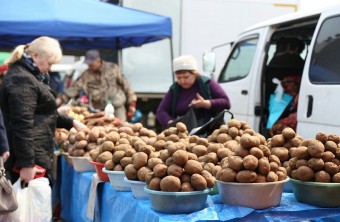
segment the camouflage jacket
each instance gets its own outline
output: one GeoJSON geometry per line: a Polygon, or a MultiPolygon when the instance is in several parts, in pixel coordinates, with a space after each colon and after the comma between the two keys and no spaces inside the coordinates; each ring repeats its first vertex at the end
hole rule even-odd
{"type": "Polygon", "coordinates": [[[82,91],[89,97],[89,102],[93,107],[97,109],[104,110],[108,100],[111,100],[115,108],[119,108],[135,100],[135,95],[128,81],[122,74],[117,64],[112,63],[103,61],[101,68],[97,71],[86,70],[81,76],[75,83],[73,87],[65,91],[66,96],[70,98],[77,97],[82,91]]]}

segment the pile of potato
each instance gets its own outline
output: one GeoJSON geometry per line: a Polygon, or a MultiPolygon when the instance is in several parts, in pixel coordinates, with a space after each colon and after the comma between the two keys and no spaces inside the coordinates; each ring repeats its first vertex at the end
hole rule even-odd
{"type": "Polygon", "coordinates": [[[315,139],[307,139],[302,141],[298,147],[294,147],[290,148],[290,158],[288,163],[286,167],[288,174],[291,178],[303,181],[328,182],[340,183],[340,147],[339,145],[340,141],[340,137],[334,134],[328,135],[322,132],[316,134],[315,139]]]}
{"type": "Polygon", "coordinates": [[[145,152],[145,149],[140,150],[132,156],[132,163],[127,166],[124,171],[128,179],[144,181],[148,184],[149,188],[153,190],[173,192],[183,192],[206,189],[207,187],[212,188],[214,185],[214,180],[212,176],[208,171],[204,170],[201,163],[197,161],[197,157],[195,154],[187,152],[189,141],[188,132],[185,125],[182,123],[177,123],[175,127],[167,129],[158,135],[157,140],[153,145],[155,149],[150,152],[145,152]]]}
{"type": "Polygon", "coordinates": [[[135,154],[143,152],[149,154],[155,150],[150,144],[156,141],[156,133],[153,131],[143,127],[141,123],[136,123],[134,124],[127,124],[121,127],[117,128],[117,131],[112,131],[107,134],[98,142],[99,144],[96,148],[90,151],[90,156],[93,161],[98,162],[104,163],[104,167],[108,170],[119,171],[123,171],[128,165],[133,163],[135,154]]]}

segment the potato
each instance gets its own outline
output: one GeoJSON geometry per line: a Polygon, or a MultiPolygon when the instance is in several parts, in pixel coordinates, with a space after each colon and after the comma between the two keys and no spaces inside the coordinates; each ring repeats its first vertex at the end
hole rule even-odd
{"type": "Polygon", "coordinates": [[[184,171],[184,169],[182,167],[175,164],[171,164],[173,165],[168,166],[167,171],[167,175],[175,176],[176,177],[180,178],[184,171]]]}
{"type": "Polygon", "coordinates": [[[244,158],[246,156],[250,154],[250,150],[248,149],[246,149],[239,145],[237,145],[234,150],[234,154],[237,156],[244,158]]]}
{"type": "Polygon", "coordinates": [[[335,163],[331,162],[326,162],[324,165],[324,170],[330,174],[331,175],[333,175],[339,172],[339,165],[338,167],[335,163]]]}
{"type": "Polygon", "coordinates": [[[201,175],[196,173],[191,176],[191,184],[194,189],[198,191],[205,190],[207,187],[207,183],[206,179],[201,175]]]}
{"type": "Polygon", "coordinates": [[[236,174],[237,174],[233,169],[229,168],[225,168],[220,171],[219,177],[218,179],[225,182],[235,182],[236,180],[236,174]]]}
{"type": "Polygon", "coordinates": [[[118,132],[112,131],[110,132],[106,135],[106,141],[110,141],[114,143],[116,143],[120,138],[120,136],[118,132]]]}
{"type": "Polygon", "coordinates": [[[337,149],[337,147],[338,147],[336,143],[332,141],[326,141],[325,146],[325,151],[329,151],[333,153],[335,153],[337,149]]]}
{"type": "Polygon", "coordinates": [[[258,137],[249,135],[250,134],[243,134],[240,139],[240,144],[243,148],[248,149],[252,148],[253,147],[258,147],[260,144],[260,139],[258,137]]]}
{"type": "Polygon", "coordinates": [[[73,150],[72,148],[72,156],[78,157],[82,157],[85,153],[86,152],[82,149],[75,149],[73,150]]]}
{"type": "Polygon", "coordinates": [[[292,155],[292,157],[297,157],[299,159],[305,159],[309,158],[308,148],[305,146],[300,146],[296,148],[292,155]]]}
{"type": "Polygon", "coordinates": [[[220,143],[222,144],[232,140],[233,138],[229,135],[226,133],[220,133],[222,134],[217,135],[216,141],[218,142],[216,143],[220,143]]]}
{"type": "Polygon", "coordinates": [[[172,156],[173,161],[179,166],[181,166],[181,167],[185,165],[188,160],[189,159],[188,154],[186,151],[182,150],[178,150],[174,152],[172,156]]]}
{"type": "Polygon", "coordinates": [[[323,169],[324,165],[324,163],[323,159],[319,158],[318,158],[312,157],[314,158],[310,158],[308,161],[308,166],[314,170],[314,171],[318,171],[322,169],[323,169]]]}
{"type": "Polygon", "coordinates": [[[134,154],[132,157],[133,164],[134,166],[137,170],[141,168],[142,167],[147,165],[148,157],[146,153],[142,152],[137,152],[139,153],[134,154]]]}
{"type": "Polygon", "coordinates": [[[207,154],[207,147],[206,147],[203,145],[197,145],[193,147],[192,152],[193,153],[198,157],[203,156],[206,154],[207,154]]]}
{"type": "Polygon", "coordinates": [[[88,144],[89,143],[85,140],[82,140],[75,143],[75,148],[78,149],[84,149],[88,144]]]}
{"type": "Polygon", "coordinates": [[[149,186],[149,189],[159,191],[162,189],[160,187],[161,179],[157,177],[154,177],[150,182],[148,186],[149,186]]]}
{"type": "Polygon", "coordinates": [[[270,171],[266,177],[266,181],[269,182],[274,182],[278,181],[278,176],[275,172],[271,171],[270,171]]]}
{"type": "Polygon", "coordinates": [[[139,169],[137,173],[137,176],[140,181],[145,181],[145,178],[146,174],[150,173],[152,172],[150,168],[146,167],[143,167],[139,169]]]}
{"type": "Polygon", "coordinates": [[[241,122],[240,121],[235,119],[230,119],[232,120],[229,120],[227,124],[229,128],[234,127],[238,129],[242,128],[241,127],[241,122]]]}
{"type": "Polygon", "coordinates": [[[318,132],[316,135],[315,139],[320,141],[321,142],[325,144],[327,142],[328,138],[327,134],[323,132],[318,132]]]}
{"type": "Polygon", "coordinates": [[[274,135],[271,140],[271,143],[272,147],[282,147],[284,145],[285,139],[284,141],[284,136],[281,134],[277,134],[279,135],[274,135]]]}
{"type": "Polygon", "coordinates": [[[278,166],[277,162],[271,162],[269,163],[270,167],[270,171],[276,172],[279,168],[279,164],[278,166]]]}
{"type": "Polygon", "coordinates": [[[104,166],[106,170],[111,170],[112,172],[113,168],[114,170],[115,164],[112,160],[109,160],[105,162],[104,166]]]}
{"type": "Polygon", "coordinates": [[[150,172],[146,174],[144,179],[145,179],[146,184],[149,185],[152,179],[155,178],[154,173],[152,172],[150,172]]]}
{"type": "Polygon", "coordinates": [[[258,160],[255,156],[251,155],[247,155],[247,156],[243,158],[243,163],[244,169],[249,170],[255,170],[258,166],[258,160]]]}
{"type": "Polygon", "coordinates": [[[112,158],[113,162],[117,164],[118,163],[119,163],[121,159],[125,156],[125,152],[123,151],[116,151],[115,153],[114,151],[112,158]]]}
{"type": "Polygon", "coordinates": [[[153,170],[155,177],[163,178],[164,177],[167,175],[167,169],[168,167],[164,164],[157,164],[153,169],[153,170]]]}
{"type": "Polygon", "coordinates": [[[287,139],[287,140],[291,140],[292,139],[295,137],[295,132],[292,128],[288,127],[287,127],[283,129],[282,133],[283,137],[287,139]]]}
{"type": "Polygon", "coordinates": [[[161,180],[160,185],[161,191],[172,192],[178,192],[181,188],[181,184],[180,179],[174,176],[166,176],[161,180]]]}
{"type": "Polygon", "coordinates": [[[296,161],[296,168],[299,168],[301,166],[308,166],[308,160],[304,159],[300,159],[296,161]]]}
{"type": "Polygon", "coordinates": [[[315,182],[331,182],[331,178],[329,174],[330,173],[328,173],[325,171],[322,170],[315,173],[315,182]]]}
{"type": "Polygon", "coordinates": [[[282,164],[285,161],[289,160],[289,152],[287,148],[283,147],[273,147],[271,150],[271,154],[277,156],[279,159],[282,164]]]}
{"type": "Polygon", "coordinates": [[[133,164],[132,159],[131,157],[124,157],[120,160],[119,164],[120,163],[123,168],[124,168],[129,164],[133,164]]]}
{"type": "Polygon", "coordinates": [[[312,181],[314,177],[314,172],[310,167],[306,166],[302,166],[297,169],[297,176],[299,180],[306,181],[312,181]]]}
{"type": "Polygon", "coordinates": [[[256,147],[254,147],[250,149],[250,154],[256,157],[258,159],[262,159],[260,158],[264,157],[264,153],[263,152],[260,148],[256,147]]]}
{"type": "Polygon", "coordinates": [[[261,158],[260,160],[259,158],[258,165],[258,172],[263,175],[267,175],[270,171],[270,164],[267,158],[261,158]]]}
{"type": "Polygon", "coordinates": [[[191,175],[196,173],[199,174],[202,172],[203,168],[202,166],[198,161],[194,160],[188,160],[186,164],[184,165],[184,169],[186,173],[191,175]]]}
{"type": "Polygon", "coordinates": [[[167,143],[163,140],[159,140],[155,142],[154,145],[155,150],[158,151],[165,149],[165,143],[167,143]]]}
{"type": "Polygon", "coordinates": [[[229,168],[230,168],[237,172],[242,170],[244,169],[243,162],[243,158],[238,156],[229,156],[228,158],[228,162],[229,168]]]}
{"type": "Polygon", "coordinates": [[[209,153],[204,156],[204,162],[209,163],[213,163],[214,165],[218,164],[219,160],[219,159],[216,153],[210,152],[212,153],[209,153]]]}
{"type": "Polygon", "coordinates": [[[239,171],[236,175],[236,178],[237,182],[244,183],[251,183],[256,181],[257,175],[254,171],[245,170],[241,170],[243,171],[239,171]]]}
{"type": "Polygon", "coordinates": [[[271,151],[270,150],[267,146],[263,145],[259,145],[259,147],[258,147],[263,153],[265,157],[269,157],[271,155],[271,151]]]}
{"type": "Polygon", "coordinates": [[[108,160],[112,159],[113,156],[111,152],[107,151],[102,152],[104,153],[99,154],[99,155],[97,159],[99,162],[104,163],[108,160]]]}
{"type": "Polygon", "coordinates": [[[138,150],[138,152],[143,152],[147,154],[149,156],[151,153],[155,151],[154,147],[153,147],[150,145],[143,145],[145,146],[141,146],[138,150]]]}
{"type": "Polygon", "coordinates": [[[328,140],[335,142],[337,144],[339,144],[340,142],[340,137],[339,136],[335,134],[330,134],[332,135],[328,135],[328,140]]]}
{"type": "Polygon", "coordinates": [[[178,122],[177,124],[176,122],[176,127],[178,132],[183,132],[187,131],[187,127],[184,123],[180,122],[178,122]]]}
{"type": "Polygon", "coordinates": [[[85,140],[86,136],[85,132],[81,131],[80,131],[76,133],[75,136],[75,140],[78,141],[85,140]]]}
{"type": "Polygon", "coordinates": [[[324,144],[321,142],[317,140],[313,139],[311,139],[308,144],[308,153],[313,157],[321,158],[322,156],[322,154],[325,150],[324,144]]]}
{"type": "Polygon", "coordinates": [[[183,192],[189,192],[194,191],[194,189],[192,185],[190,184],[192,183],[186,182],[181,184],[181,188],[180,191],[183,192]]]}
{"type": "Polygon", "coordinates": [[[147,166],[151,169],[153,170],[154,167],[158,164],[164,163],[163,162],[161,159],[157,158],[151,158],[149,159],[148,160],[147,166]]]}
{"type": "Polygon", "coordinates": [[[227,157],[232,154],[232,151],[228,150],[230,149],[225,148],[221,148],[217,150],[217,155],[220,160],[226,157],[227,157]]]}
{"type": "Polygon", "coordinates": [[[113,142],[111,141],[106,141],[102,143],[101,146],[102,151],[106,151],[113,152],[114,148],[115,147],[113,142]]]}
{"type": "Polygon", "coordinates": [[[207,187],[212,188],[214,187],[214,179],[211,173],[205,170],[203,170],[201,175],[204,177],[207,183],[207,187]]]}
{"type": "Polygon", "coordinates": [[[337,173],[333,175],[332,180],[334,183],[340,183],[340,173],[337,173]]]}
{"type": "Polygon", "coordinates": [[[138,178],[137,171],[138,173],[137,169],[134,168],[133,164],[129,164],[125,167],[124,171],[125,173],[125,177],[126,175],[127,179],[132,180],[137,180],[138,178]]]}
{"type": "Polygon", "coordinates": [[[265,176],[261,174],[257,174],[257,177],[255,181],[253,182],[258,183],[265,183],[266,181],[266,176],[265,176]]]}

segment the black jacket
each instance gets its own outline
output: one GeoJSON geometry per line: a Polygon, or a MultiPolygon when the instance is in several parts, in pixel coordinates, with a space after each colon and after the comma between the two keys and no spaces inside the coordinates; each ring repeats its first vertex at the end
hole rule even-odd
{"type": "MultiPolygon", "coordinates": [[[[52,167],[51,159],[53,155],[53,148],[54,144],[53,140],[58,116],[55,98],[49,87],[38,78],[37,70],[33,70],[28,66],[21,62],[17,62],[11,66],[6,74],[2,85],[0,91],[1,107],[3,111],[4,119],[9,141],[11,155],[6,164],[10,171],[14,164],[20,168],[33,166],[36,164],[50,171],[52,167]]],[[[65,125],[72,126],[72,120],[65,125]]]]}
{"type": "Polygon", "coordinates": [[[3,120],[3,116],[1,110],[0,111],[0,154],[1,156],[4,152],[9,151],[9,147],[8,143],[7,136],[3,120]]]}

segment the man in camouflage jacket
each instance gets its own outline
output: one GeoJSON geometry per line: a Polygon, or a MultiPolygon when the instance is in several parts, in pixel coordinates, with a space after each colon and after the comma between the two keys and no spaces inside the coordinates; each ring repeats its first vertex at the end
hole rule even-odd
{"type": "Polygon", "coordinates": [[[85,59],[85,63],[89,65],[89,67],[75,83],[73,87],[66,90],[62,97],[63,101],[76,97],[83,91],[88,97],[89,105],[96,109],[103,110],[110,99],[115,109],[115,116],[126,122],[127,116],[131,118],[135,114],[136,100],[136,96],[126,78],[122,74],[117,64],[105,61],[101,59],[100,54],[98,50],[89,50],[86,54],[85,59]],[[129,110],[125,110],[127,106],[129,110]]]}

